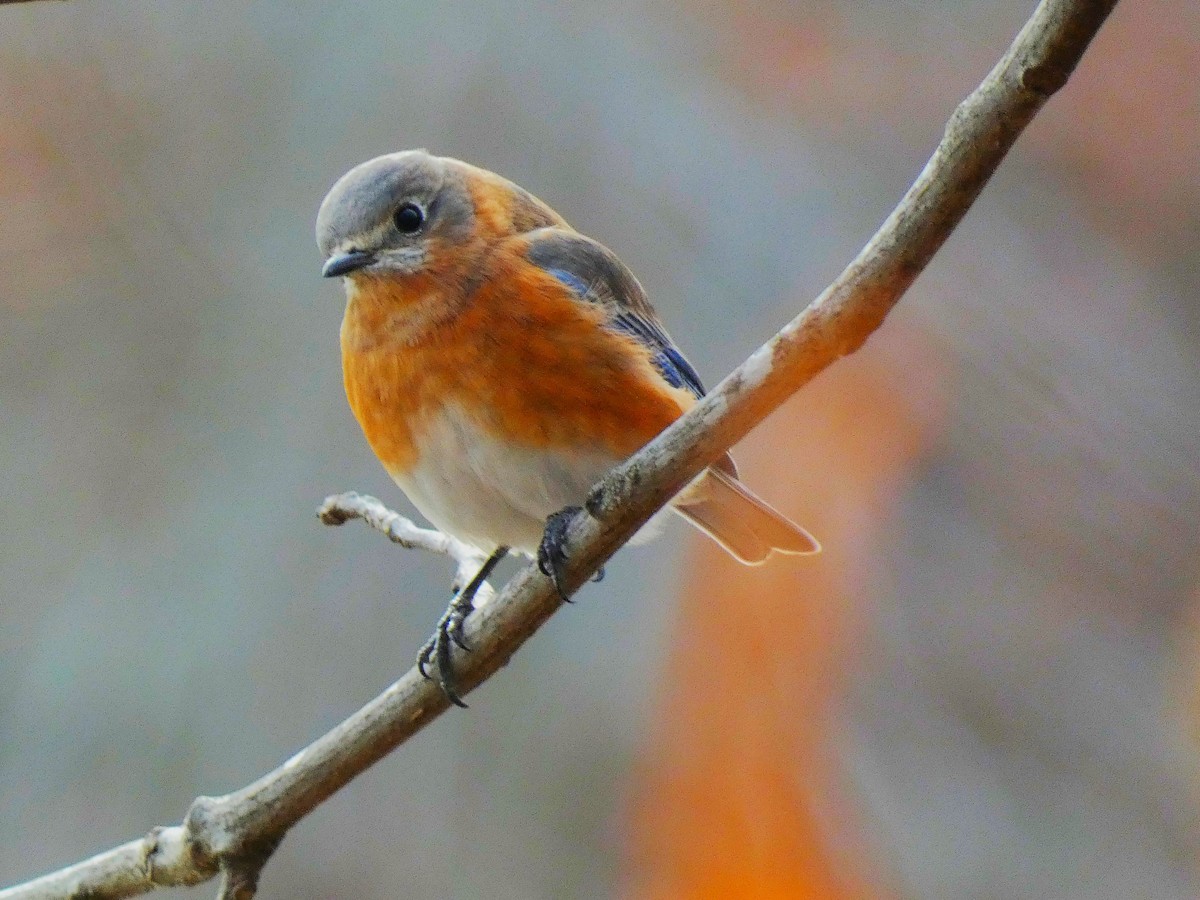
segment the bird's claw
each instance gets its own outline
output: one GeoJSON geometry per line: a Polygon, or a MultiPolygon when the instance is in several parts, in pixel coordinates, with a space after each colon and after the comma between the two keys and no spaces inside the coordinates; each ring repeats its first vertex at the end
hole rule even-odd
{"type": "Polygon", "coordinates": [[[434,670],[438,682],[450,703],[463,708],[467,707],[459,694],[451,657],[451,644],[456,645],[467,653],[471,649],[464,638],[464,624],[467,617],[474,609],[471,597],[463,590],[457,593],[446,611],[439,620],[434,633],[421,649],[417,659],[417,667],[424,678],[432,677],[428,669],[430,662],[434,662],[434,670]]]}
{"type": "Polygon", "coordinates": [[[538,550],[537,559],[539,570],[550,579],[564,602],[571,602],[563,587],[566,565],[568,558],[565,547],[569,525],[576,514],[581,511],[581,507],[567,507],[550,516],[547,520],[545,530],[538,550]]]}
{"type": "Polygon", "coordinates": [[[434,634],[422,647],[418,654],[416,665],[421,675],[427,679],[432,677],[428,669],[431,660],[435,665],[436,678],[443,692],[451,703],[463,708],[467,707],[459,693],[451,656],[452,645],[457,645],[461,650],[470,652],[471,648],[465,640],[465,621],[474,609],[473,598],[498,563],[508,552],[508,547],[498,547],[482,565],[471,581],[457,591],[449,606],[438,622],[434,634]]]}

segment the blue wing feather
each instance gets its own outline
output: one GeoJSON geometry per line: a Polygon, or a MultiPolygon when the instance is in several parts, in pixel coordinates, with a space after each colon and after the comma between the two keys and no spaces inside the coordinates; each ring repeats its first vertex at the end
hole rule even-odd
{"type": "Polygon", "coordinates": [[[546,234],[530,245],[529,258],[569,289],[582,301],[597,303],[610,309],[609,327],[640,342],[651,351],[654,365],[665,380],[674,387],[687,390],[700,398],[706,392],[698,374],[656,321],[640,287],[630,273],[610,251],[588,238],[554,229],[546,229],[546,234]]]}
{"type": "Polygon", "coordinates": [[[546,268],[547,272],[552,275],[578,295],[583,300],[590,290],[589,286],[584,280],[574,273],[564,268],[546,268]]]}
{"type": "Polygon", "coordinates": [[[653,362],[665,380],[674,387],[688,390],[697,397],[705,395],[705,389],[696,371],[660,328],[634,313],[621,313],[612,320],[611,327],[640,341],[653,352],[653,362]]]}

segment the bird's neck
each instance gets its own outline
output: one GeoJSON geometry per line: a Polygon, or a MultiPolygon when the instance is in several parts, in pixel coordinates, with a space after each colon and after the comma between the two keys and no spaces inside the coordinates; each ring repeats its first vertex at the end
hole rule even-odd
{"type": "Polygon", "coordinates": [[[452,319],[459,311],[458,305],[430,279],[414,277],[400,284],[391,279],[377,278],[355,279],[348,284],[347,301],[341,336],[344,349],[362,352],[386,346],[395,347],[411,346],[425,340],[440,326],[452,319]]]}

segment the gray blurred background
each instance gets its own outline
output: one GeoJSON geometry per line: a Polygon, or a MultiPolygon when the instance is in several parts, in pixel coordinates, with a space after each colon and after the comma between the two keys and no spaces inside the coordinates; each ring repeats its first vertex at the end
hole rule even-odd
{"type": "MultiPolygon", "coordinates": [[[[861,245],[918,171],[957,101],[981,79],[1029,13],[1030,3],[681,0],[661,3],[79,2],[0,5],[0,666],[0,884],[14,883],[180,819],[193,796],[239,788],[341,720],[406,669],[448,598],[449,563],[395,548],[362,527],[322,528],[313,513],[326,493],[357,488],[412,512],[368,450],[342,397],[337,342],[342,290],[321,278],[311,227],[319,199],[345,169],[376,154],[418,145],[484,165],[526,186],[626,260],[708,383],[714,383],[817,293],[861,245]]],[[[1197,240],[1200,235],[1200,11],[1182,0],[1125,0],[1066,90],[1037,121],[954,238],[869,348],[930,434],[845,554],[816,562],[854,573],[853,627],[825,723],[810,723],[834,761],[836,787],[825,792],[826,856],[859,872],[857,895],[925,898],[1196,897],[1196,632],[1200,395],[1197,240]]],[[[685,533],[675,526],[654,546],[627,552],[470,701],[348,787],[294,830],[266,871],[260,897],[649,897],[634,870],[638,766],[661,765],[662,666],[679,631],[676,579],[685,533]]],[[[786,473],[762,468],[754,482],[767,497],[785,492],[786,473]]],[[[801,459],[799,445],[753,448],[751,458],[801,459]]],[[[805,519],[846,518],[835,495],[805,519]]],[[[808,464],[837,469],[845,460],[835,450],[808,464]]]]}

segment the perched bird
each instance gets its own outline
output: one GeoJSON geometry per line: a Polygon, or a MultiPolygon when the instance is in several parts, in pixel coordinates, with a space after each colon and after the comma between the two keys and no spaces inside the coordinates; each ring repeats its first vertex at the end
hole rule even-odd
{"type": "MultiPolygon", "coordinates": [[[[695,403],[705,390],[696,372],[665,332],[636,278],[609,249],[574,230],[551,208],[513,182],[461,161],[414,150],[379,157],[356,166],[335,183],[321,205],[315,226],[326,277],[343,277],[347,298],[341,341],[344,381],[349,402],[374,453],[419,511],[438,528],[490,556],[477,577],[460,591],[417,660],[423,673],[432,658],[445,693],[459,705],[450,658],[450,642],[463,646],[462,626],[475,593],[499,560],[512,550],[535,558],[557,585],[566,523],[605,473],[644,445],[695,403]]],[[[758,565],[772,553],[807,554],[820,549],[811,535],[763,502],[739,481],[733,460],[725,455],[675,498],[672,508],[744,564],[758,565]]]]}

